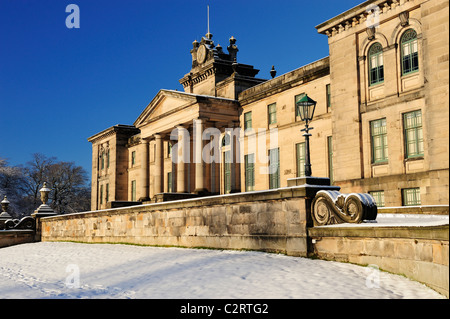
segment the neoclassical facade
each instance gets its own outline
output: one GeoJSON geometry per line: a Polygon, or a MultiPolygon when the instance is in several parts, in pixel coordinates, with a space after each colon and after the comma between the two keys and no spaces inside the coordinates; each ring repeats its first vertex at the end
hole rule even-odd
{"type": "Polygon", "coordinates": [[[288,180],[304,175],[305,145],[301,130],[304,126],[294,103],[306,94],[317,102],[311,133],[311,159],[313,176],[330,178],[333,184],[341,187],[341,192],[370,192],[380,206],[425,205],[448,204],[449,159],[448,152],[449,134],[448,69],[448,1],[432,0],[369,0],[317,26],[317,31],[328,38],[329,56],[282,75],[266,80],[257,77],[259,71],[252,66],[238,62],[236,39],[232,36],[226,49],[214,44],[210,33],[193,43],[191,71],[179,81],[185,92],[161,89],[132,125],[116,125],[88,138],[92,145],[92,210],[101,209],[125,202],[154,202],[216,194],[255,191],[288,186],[288,180]]]}

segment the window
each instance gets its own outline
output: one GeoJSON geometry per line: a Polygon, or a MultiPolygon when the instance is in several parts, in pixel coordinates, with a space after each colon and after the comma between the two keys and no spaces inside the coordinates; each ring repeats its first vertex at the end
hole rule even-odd
{"type": "Polygon", "coordinates": [[[107,153],[107,168],[111,167],[110,166],[110,151],[108,148],[107,153]]]}
{"type": "Polygon", "coordinates": [[[103,185],[101,185],[100,188],[100,205],[104,204],[103,203],[103,185]]]}
{"type": "Polygon", "coordinates": [[[104,160],[105,155],[103,151],[101,154],[101,169],[103,170],[105,167],[105,158],[104,160]]]}
{"type": "Polygon", "coordinates": [[[305,142],[296,144],[296,151],[297,169],[297,177],[300,177],[305,175],[305,142]]]}
{"type": "Polygon", "coordinates": [[[168,157],[171,157],[172,155],[172,145],[169,141],[168,143],[168,157]]]}
{"type": "Polygon", "coordinates": [[[424,155],[424,145],[423,140],[422,121],[422,117],[421,110],[416,111],[403,114],[405,144],[406,158],[410,158],[419,157],[424,155]]]}
{"type": "Polygon", "coordinates": [[[109,200],[109,184],[106,184],[106,192],[105,201],[108,202],[109,200]]]}
{"type": "Polygon", "coordinates": [[[408,189],[404,189],[402,190],[402,194],[403,206],[410,206],[421,205],[420,192],[420,188],[410,188],[408,189]]]}
{"type": "Polygon", "coordinates": [[[131,201],[136,201],[136,182],[134,179],[131,183],[131,201]]]}
{"type": "Polygon", "coordinates": [[[272,189],[279,188],[280,186],[280,163],[279,152],[279,148],[275,148],[277,149],[273,149],[269,150],[269,188],[272,189]]]}
{"type": "Polygon", "coordinates": [[[252,127],[252,113],[251,111],[244,114],[244,130],[249,129],[253,128],[252,127]]]}
{"type": "Polygon", "coordinates": [[[226,133],[223,137],[222,142],[222,147],[225,147],[231,145],[231,138],[230,134],[226,133]]]}
{"type": "Polygon", "coordinates": [[[301,93],[303,94],[300,94],[296,96],[295,97],[295,113],[296,117],[300,117],[300,111],[298,107],[297,106],[297,102],[306,95],[304,94],[306,93],[301,93]]]}
{"type": "Polygon", "coordinates": [[[369,75],[370,85],[378,84],[384,82],[384,76],[383,49],[381,43],[374,43],[370,48],[368,53],[369,59],[369,75]]]}
{"type": "Polygon", "coordinates": [[[232,162],[231,155],[231,151],[228,151],[224,152],[224,192],[225,194],[229,194],[231,191],[231,166],[232,162]]]}
{"type": "Polygon", "coordinates": [[[333,181],[333,151],[332,140],[332,136],[328,136],[327,138],[328,154],[328,170],[330,182],[332,185],[333,181]]]}
{"type": "Polygon", "coordinates": [[[173,187],[172,172],[168,172],[167,175],[167,186],[168,190],[167,188],[168,193],[172,193],[173,191],[173,187]]]}
{"type": "Polygon", "coordinates": [[[374,199],[376,203],[377,207],[385,207],[384,192],[385,191],[370,191],[369,193],[374,199]]]}
{"type": "Polygon", "coordinates": [[[417,34],[415,30],[409,29],[402,35],[401,40],[401,50],[402,76],[419,70],[418,55],[418,47],[417,34]]]}
{"type": "Polygon", "coordinates": [[[245,155],[245,190],[248,191],[253,191],[254,189],[255,184],[254,165],[254,154],[248,154],[250,155],[245,155]]]}
{"type": "Polygon", "coordinates": [[[326,87],[326,101],[327,107],[327,111],[328,113],[331,107],[331,89],[330,84],[327,84],[326,87]]]}
{"type": "Polygon", "coordinates": [[[268,106],[268,124],[275,124],[277,121],[276,107],[276,103],[274,103],[269,105],[268,106]]]}
{"type": "Polygon", "coordinates": [[[387,137],[386,118],[370,122],[371,129],[372,159],[372,163],[386,162],[388,159],[388,150],[387,137]]]}
{"type": "Polygon", "coordinates": [[[136,163],[136,153],[134,150],[131,155],[131,166],[133,167],[136,163]]]}

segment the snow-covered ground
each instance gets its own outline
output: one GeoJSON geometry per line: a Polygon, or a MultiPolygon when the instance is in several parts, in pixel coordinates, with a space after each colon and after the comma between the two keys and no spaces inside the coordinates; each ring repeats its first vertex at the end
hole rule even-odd
{"type": "Polygon", "coordinates": [[[449,225],[449,215],[436,215],[414,214],[378,214],[375,221],[367,221],[363,223],[359,224],[352,224],[350,223],[333,225],[323,226],[321,227],[361,227],[359,226],[368,227],[389,227],[406,226],[413,227],[436,226],[449,225]]]}
{"type": "Polygon", "coordinates": [[[125,245],[62,243],[41,242],[41,243],[24,244],[0,249],[0,298],[105,298],[220,299],[317,298],[325,299],[330,298],[344,299],[363,298],[445,298],[426,286],[403,277],[379,271],[372,267],[363,267],[346,263],[341,263],[258,252],[148,247],[125,245]]]}

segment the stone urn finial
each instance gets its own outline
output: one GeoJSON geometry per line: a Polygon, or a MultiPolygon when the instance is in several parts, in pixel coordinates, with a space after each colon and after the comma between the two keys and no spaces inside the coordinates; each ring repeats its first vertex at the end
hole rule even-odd
{"type": "Polygon", "coordinates": [[[0,229],[2,229],[4,228],[4,224],[7,220],[12,218],[12,216],[7,212],[9,204],[10,204],[9,199],[8,201],[6,194],[1,202],[2,213],[1,211],[0,214],[0,229]]]}
{"type": "Polygon", "coordinates": [[[7,212],[8,207],[10,203],[8,200],[6,195],[5,195],[3,200],[1,202],[2,212],[7,212]]]}
{"type": "Polygon", "coordinates": [[[51,189],[47,187],[47,183],[45,181],[42,188],[38,191],[40,191],[42,204],[37,208],[32,216],[37,217],[44,217],[48,216],[57,215],[56,214],[53,210],[47,203],[49,198],[49,194],[51,190],[51,189]]]}
{"type": "Polygon", "coordinates": [[[276,71],[274,66],[273,65],[271,71],[270,69],[270,74],[273,79],[276,75],[277,71],[276,71]]]}
{"type": "Polygon", "coordinates": [[[47,204],[48,199],[51,189],[47,187],[47,183],[45,181],[43,184],[43,187],[40,189],[41,197],[42,204],[47,204]]]}

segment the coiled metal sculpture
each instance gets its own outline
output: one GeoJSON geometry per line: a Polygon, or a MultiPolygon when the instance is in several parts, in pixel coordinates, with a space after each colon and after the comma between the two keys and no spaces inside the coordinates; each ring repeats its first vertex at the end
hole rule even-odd
{"type": "Polygon", "coordinates": [[[331,191],[321,190],[316,194],[311,207],[314,226],[319,226],[346,223],[360,223],[366,220],[375,220],[377,215],[377,207],[374,199],[370,194],[360,193],[342,194],[337,191],[331,191]]]}
{"type": "Polygon", "coordinates": [[[15,229],[19,230],[34,230],[36,226],[36,222],[34,218],[30,216],[26,216],[20,220],[16,219],[10,219],[5,221],[4,226],[3,226],[5,230],[11,230],[15,229]]]}

